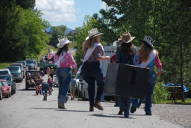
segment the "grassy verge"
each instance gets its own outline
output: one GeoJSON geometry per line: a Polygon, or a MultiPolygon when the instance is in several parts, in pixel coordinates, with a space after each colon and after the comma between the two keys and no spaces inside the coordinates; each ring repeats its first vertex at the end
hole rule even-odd
{"type": "Polygon", "coordinates": [[[166,100],[161,103],[162,104],[184,104],[182,105],[187,104],[191,104],[191,98],[186,98],[184,103],[183,101],[182,103],[182,100],[175,100],[175,102],[172,100],[166,100]]]}
{"type": "Polygon", "coordinates": [[[0,69],[6,68],[6,67],[10,65],[10,63],[0,63],[0,69]]]}

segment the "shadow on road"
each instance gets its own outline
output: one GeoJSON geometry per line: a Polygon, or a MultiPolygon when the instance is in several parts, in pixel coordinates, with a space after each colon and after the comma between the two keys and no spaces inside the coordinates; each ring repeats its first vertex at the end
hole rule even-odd
{"type": "Polygon", "coordinates": [[[74,110],[62,109],[58,109],[55,111],[59,111],[72,112],[88,112],[90,111],[78,110],[74,110]]]}
{"type": "MultiPolygon", "coordinates": [[[[109,115],[97,114],[93,114],[89,116],[101,117],[108,118],[122,118],[127,119],[123,117],[123,115],[109,115]]],[[[130,117],[128,119],[134,119],[136,118],[130,117]]]]}
{"type": "Polygon", "coordinates": [[[44,110],[57,110],[57,108],[31,108],[31,109],[44,110]]]}
{"type": "Polygon", "coordinates": [[[34,91],[36,89],[27,89],[29,90],[23,89],[17,89],[17,91],[34,91]]]}
{"type": "Polygon", "coordinates": [[[53,110],[58,111],[71,112],[88,112],[90,111],[77,110],[71,110],[65,109],[51,108],[31,108],[31,109],[44,110],[53,110]]]}

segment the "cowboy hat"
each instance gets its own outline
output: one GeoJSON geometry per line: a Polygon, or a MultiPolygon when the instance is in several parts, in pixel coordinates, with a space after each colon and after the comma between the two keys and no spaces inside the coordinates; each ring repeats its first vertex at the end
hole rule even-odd
{"type": "Polygon", "coordinates": [[[123,43],[130,43],[131,42],[136,38],[132,36],[131,35],[129,32],[126,32],[122,34],[122,39],[124,38],[128,38],[126,39],[128,40],[123,43]]]}
{"type": "Polygon", "coordinates": [[[100,33],[97,28],[94,28],[89,31],[88,32],[88,37],[87,35],[86,40],[90,39],[97,36],[103,35],[103,33],[100,33]]]}
{"type": "Polygon", "coordinates": [[[70,41],[66,38],[61,38],[63,39],[58,39],[59,43],[57,45],[58,48],[63,48],[65,45],[70,43],[70,41]]]}
{"type": "Polygon", "coordinates": [[[149,36],[145,36],[143,40],[141,41],[147,44],[148,45],[153,48],[155,46],[153,45],[155,41],[149,36]]]}

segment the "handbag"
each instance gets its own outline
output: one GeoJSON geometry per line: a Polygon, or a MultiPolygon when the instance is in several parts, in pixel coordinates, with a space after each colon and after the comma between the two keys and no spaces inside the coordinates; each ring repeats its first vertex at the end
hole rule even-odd
{"type": "Polygon", "coordinates": [[[84,57],[84,59],[82,65],[80,69],[80,75],[84,76],[86,73],[87,75],[88,69],[94,68],[90,65],[89,64],[88,62],[87,62],[90,56],[91,56],[95,49],[96,48],[99,46],[103,46],[99,43],[94,44],[94,47],[92,48],[88,48],[88,49],[84,57]]]}

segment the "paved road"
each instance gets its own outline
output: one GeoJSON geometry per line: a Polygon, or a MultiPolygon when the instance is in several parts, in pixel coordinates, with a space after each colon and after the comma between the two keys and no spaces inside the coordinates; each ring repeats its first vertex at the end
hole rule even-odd
{"type": "Polygon", "coordinates": [[[52,96],[48,96],[48,101],[42,101],[42,96],[35,96],[33,91],[28,91],[24,90],[24,83],[20,83],[22,84],[17,84],[17,94],[8,99],[3,99],[0,103],[0,128],[182,128],[182,126],[171,123],[160,119],[160,117],[156,115],[150,116],[145,116],[143,110],[139,109],[133,116],[132,114],[130,119],[123,118],[120,116],[116,115],[118,108],[114,108],[112,103],[103,103],[105,110],[101,111],[96,110],[95,112],[88,112],[88,103],[84,101],[69,101],[67,105],[67,110],[61,110],[57,109],[57,90],[55,89],[52,96]]]}

